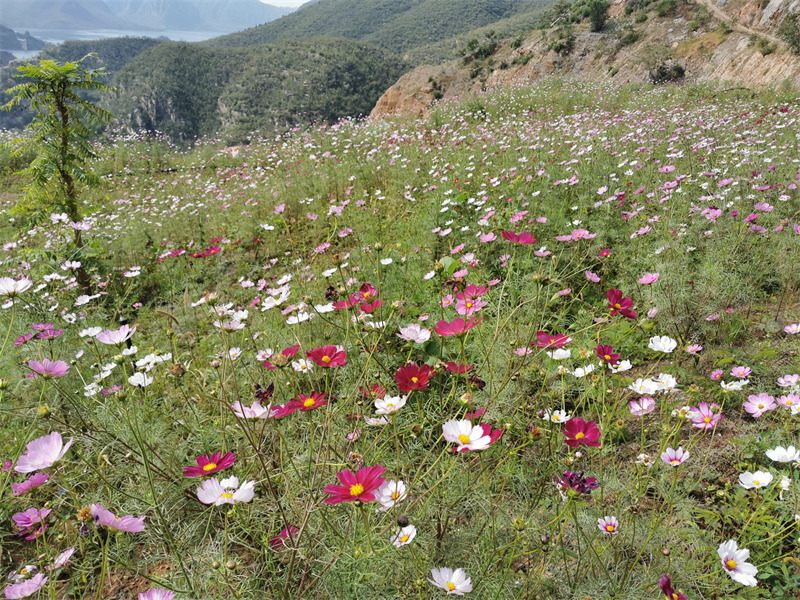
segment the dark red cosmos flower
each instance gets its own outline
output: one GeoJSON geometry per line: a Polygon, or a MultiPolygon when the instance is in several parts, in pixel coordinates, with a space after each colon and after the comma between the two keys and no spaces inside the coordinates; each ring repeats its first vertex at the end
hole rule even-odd
{"type": "Polygon", "coordinates": [[[328,404],[328,402],[325,398],[325,394],[311,391],[310,396],[300,393],[298,398],[293,398],[284,405],[274,414],[274,418],[282,418],[298,410],[302,412],[307,412],[318,408],[328,404]]]}
{"type": "Polygon", "coordinates": [[[327,345],[307,352],[307,358],[316,364],[322,367],[337,367],[347,365],[346,358],[346,352],[342,347],[333,345],[327,345]]]}
{"type": "MultiPolygon", "coordinates": [[[[502,429],[499,429],[492,431],[491,426],[481,422],[480,426],[483,430],[483,437],[489,437],[490,439],[489,446],[496,441],[501,437],[504,432],[502,429]]],[[[470,450],[466,445],[457,452],[465,452],[470,450]]]]}
{"type": "Polygon", "coordinates": [[[594,477],[585,478],[583,472],[578,473],[569,471],[565,471],[562,476],[556,478],[556,484],[565,491],[571,491],[583,495],[589,495],[592,490],[596,489],[601,486],[594,477]]]}
{"type": "Polygon", "coordinates": [[[359,305],[359,309],[365,312],[372,312],[383,303],[377,298],[378,290],[369,283],[365,283],[360,288],[357,294],[350,295],[347,300],[338,301],[333,303],[334,309],[340,310],[352,308],[354,306],[359,305]]]}
{"type": "Polygon", "coordinates": [[[689,600],[684,594],[675,592],[671,584],[670,577],[666,574],[664,574],[658,583],[660,588],[667,598],[669,600],[689,600]]]}
{"type": "Polygon", "coordinates": [[[560,348],[565,346],[572,341],[568,335],[562,334],[557,334],[551,335],[544,331],[537,331],[537,340],[531,344],[539,347],[548,348],[560,348]]]}
{"type": "Polygon", "coordinates": [[[366,388],[362,386],[359,389],[362,394],[367,398],[373,399],[377,398],[381,398],[385,396],[388,390],[377,383],[371,386],[370,388],[366,388]]]}
{"type": "Polygon", "coordinates": [[[383,302],[379,297],[370,303],[365,303],[358,306],[359,310],[364,313],[369,314],[373,313],[378,308],[383,305],[383,302]]]}
{"type": "Polygon", "coordinates": [[[568,420],[564,425],[562,431],[567,438],[566,443],[569,446],[575,448],[580,445],[597,446],[601,446],[599,440],[601,433],[595,422],[591,421],[585,421],[579,417],[568,420]]]}
{"type": "Polygon", "coordinates": [[[527,232],[522,232],[518,234],[512,231],[502,230],[501,234],[503,238],[513,243],[522,245],[535,243],[537,240],[533,237],[531,233],[527,232]]]}
{"type": "Polygon", "coordinates": [[[394,378],[398,385],[399,390],[403,392],[409,392],[415,390],[424,390],[428,388],[428,384],[430,377],[435,373],[434,369],[425,364],[418,366],[416,362],[410,362],[397,370],[394,378]]]}
{"type": "Polygon", "coordinates": [[[608,307],[611,311],[610,315],[613,316],[619,314],[627,318],[633,319],[637,317],[637,313],[629,309],[633,306],[633,301],[627,297],[623,297],[621,290],[616,289],[612,289],[607,291],[607,296],[609,303],[608,307]]]}
{"type": "Polygon", "coordinates": [[[298,531],[296,527],[290,525],[289,528],[285,528],[276,536],[270,539],[269,543],[271,548],[278,550],[285,546],[286,542],[298,531]]]}
{"type": "Polygon", "coordinates": [[[468,365],[461,363],[456,363],[448,360],[446,367],[447,370],[452,373],[458,375],[462,375],[468,372],[475,367],[472,365],[468,365]]]}
{"type": "Polygon", "coordinates": [[[603,361],[611,365],[616,365],[619,361],[620,354],[613,352],[613,347],[609,345],[597,345],[595,349],[597,356],[603,361]]]}
{"type": "Polygon", "coordinates": [[[210,456],[204,455],[196,457],[197,466],[188,466],[183,468],[183,475],[191,477],[204,476],[219,472],[230,467],[234,464],[236,456],[234,452],[228,452],[223,456],[221,451],[210,456]]]}
{"type": "Polygon", "coordinates": [[[482,317],[477,319],[473,317],[466,321],[463,318],[459,317],[451,322],[448,322],[443,320],[438,322],[434,328],[437,334],[444,337],[449,336],[454,336],[463,335],[473,328],[482,321],[482,317]]]}
{"type": "Polygon", "coordinates": [[[347,470],[337,473],[337,477],[342,485],[329,485],[325,487],[324,492],[332,495],[323,502],[333,504],[356,501],[367,502],[376,500],[373,492],[383,484],[384,478],[380,476],[385,471],[385,467],[377,465],[376,466],[360,468],[356,473],[347,470]]]}

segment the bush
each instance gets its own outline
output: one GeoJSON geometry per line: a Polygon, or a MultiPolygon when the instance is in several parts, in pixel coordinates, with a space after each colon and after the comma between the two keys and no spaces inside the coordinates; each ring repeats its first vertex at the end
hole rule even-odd
{"type": "Polygon", "coordinates": [[[647,21],[648,17],[647,13],[641,13],[635,17],[635,23],[643,23],[647,21]]]}
{"type": "Polygon", "coordinates": [[[785,18],[778,30],[778,34],[787,45],[791,53],[796,54],[800,54],[800,16],[793,14],[785,18]]]}
{"type": "Polygon", "coordinates": [[[676,11],[678,5],[677,0],[660,0],[656,7],[656,12],[659,17],[666,17],[672,14],[676,11]]]}
{"type": "Polygon", "coordinates": [[[607,0],[589,0],[587,5],[588,11],[588,16],[590,23],[590,28],[592,32],[598,32],[603,29],[609,17],[608,12],[609,6],[607,0]]]}
{"type": "Polygon", "coordinates": [[[648,73],[648,80],[654,84],[660,84],[678,81],[684,78],[685,74],[685,68],[679,63],[673,60],[668,60],[647,71],[648,73]]]}
{"type": "Polygon", "coordinates": [[[556,29],[556,37],[548,46],[548,50],[553,51],[561,55],[568,55],[573,51],[575,42],[575,36],[573,28],[571,24],[565,24],[556,29]]]}

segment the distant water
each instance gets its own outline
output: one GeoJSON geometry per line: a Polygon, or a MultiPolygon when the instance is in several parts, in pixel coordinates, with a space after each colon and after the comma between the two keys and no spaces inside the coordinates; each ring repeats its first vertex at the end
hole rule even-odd
{"type": "MultiPolygon", "coordinates": [[[[140,31],[102,30],[80,31],[48,30],[28,29],[30,34],[51,44],[58,44],[68,40],[92,40],[119,37],[151,37],[156,38],[165,37],[173,41],[179,41],[198,42],[222,35],[222,32],[207,32],[170,30],[157,32],[151,31],[140,31]]],[[[27,59],[36,56],[38,51],[9,50],[17,59],[27,59]]],[[[25,32],[21,27],[16,30],[25,32]]]]}

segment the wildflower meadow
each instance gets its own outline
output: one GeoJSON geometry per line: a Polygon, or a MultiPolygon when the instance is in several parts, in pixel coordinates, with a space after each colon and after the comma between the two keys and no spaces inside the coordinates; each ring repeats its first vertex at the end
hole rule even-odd
{"type": "Polygon", "coordinates": [[[95,144],[98,181],[79,201],[80,222],[53,205],[18,208],[27,181],[14,173],[26,160],[1,154],[0,263],[0,564],[5,598],[145,599],[430,599],[453,595],[482,599],[797,599],[800,585],[800,191],[799,101],[792,88],[755,91],[711,85],[617,87],[552,79],[524,89],[486,93],[436,107],[426,119],[350,120],[237,141],[203,138],[185,149],[156,137],[109,132],[95,144]]]}

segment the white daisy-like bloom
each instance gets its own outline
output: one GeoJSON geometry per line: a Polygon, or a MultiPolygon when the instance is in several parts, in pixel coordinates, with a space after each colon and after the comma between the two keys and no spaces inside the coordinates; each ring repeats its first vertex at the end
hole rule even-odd
{"type": "MultiPolygon", "coordinates": [[[[129,348],[125,348],[120,352],[124,356],[130,356],[136,354],[138,351],[138,347],[134,345],[133,345],[129,348]]],[[[169,353],[170,357],[171,359],[171,353],[169,353]]]]}
{"type": "Polygon", "coordinates": [[[417,528],[413,525],[409,525],[398,529],[392,538],[391,541],[394,546],[398,548],[411,543],[417,534],[417,528]]]}
{"type": "Polygon", "coordinates": [[[652,467],[656,463],[650,455],[645,453],[642,453],[637,456],[635,463],[640,464],[648,468],[652,467]]]}
{"type": "Polygon", "coordinates": [[[237,347],[234,347],[229,350],[228,354],[230,359],[232,360],[236,360],[237,359],[241,356],[242,352],[241,348],[237,347]]]}
{"type": "Polygon", "coordinates": [[[618,373],[627,371],[632,368],[632,364],[630,360],[623,360],[614,365],[609,365],[610,369],[612,373],[618,373]]]}
{"type": "Polygon", "coordinates": [[[380,259],[380,263],[385,266],[392,264],[393,260],[392,258],[391,258],[380,259]]]}
{"type": "Polygon", "coordinates": [[[759,572],[756,566],[746,562],[750,553],[748,549],[739,549],[736,541],[732,540],[728,540],[720,545],[717,551],[724,569],[733,580],[743,585],[751,587],[757,586],[757,581],[755,575],[759,572]]]}
{"type": "Polygon", "coordinates": [[[322,276],[326,278],[330,277],[336,273],[338,269],[336,268],[331,268],[333,269],[329,269],[322,272],[322,276]]]}
{"type": "Polygon", "coordinates": [[[198,499],[205,504],[213,504],[217,506],[224,504],[235,504],[239,502],[248,502],[252,500],[254,496],[254,481],[244,481],[240,487],[238,478],[234,476],[220,481],[216,477],[205,481],[197,490],[198,499]]]}
{"type": "Polygon", "coordinates": [[[431,570],[431,577],[427,580],[437,587],[445,591],[449,594],[462,595],[472,591],[471,578],[467,577],[463,569],[459,568],[454,571],[446,566],[438,569],[435,568],[431,570]]]}
{"type": "Polygon", "coordinates": [[[138,372],[128,378],[128,382],[132,385],[138,387],[147,387],[154,381],[153,377],[149,376],[145,373],[141,372],[138,372]]]}
{"type": "Polygon", "coordinates": [[[374,493],[375,497],[381,506],[375,512],[381,512],[386,511],[392,508],[398,503],[405,499],[407,495],[407,488],[405,484],[402,480],[386,480],[374,493]]]}
{"type": "Polygon", "coordinates": [[[263,362],[267,360],[274,354],[274,350],[270,348],[267,348],[264,350],[257,351],[256,358],[259,362],[263,362]]]}
{"type": "Polygon", "coordinates": [[[562,410],[558,410],[546,409],[541,419],[557,423],[564,423],[572,417],[566,411],[562,410]]]}
{"type": "Polygon", "coordinates": [[[297,312],[297,315],[290,316],[285,322],[290,325],[296,324],[307,321],[311,319],[313,315],[305,311],[297,312]]]}
{"type": "Polygon", "coordinates": [[[792,480],[786,476],[782,476],[779,483],[781,490],[779,494],[779,499],[783,501],[783,496],[784,492],[788,491],[791,486],[792,480]]]}
{"type": "Polygon", "coordinates": [[[298,372],[309,373],[312,371],[314,366],[313,363],[305,359],[299,359],[296,361],[292,361],[291,365],[294,371],[298,372]]]}
{"type": "Polygon", "coordinates": [[[435,270],[431,270],[433,271],[430,271],[423,276],[423,279],[427,281],[428,280],[432,279],[436,274],[435,270]]]}
{"type": "Polygon", "coordinates": [[[724,381],[720,381],[720,385],[724,391],[742,391],[743,387],[749,384],[749,380],[740,380],[727,383],[724,381]]]}
{"type": "Polygon", "coordinates": [[[553,360],[562,360],[570,358],[571,354],[570,349],[566,348],[557,348],[551,351],[546,351],[546,354],[553,360]]]}
{"type": "Polygon", "coordinates": [[[240,330],[245,328],[245,324],[235,319],[228,321],[221,321],[217,320],[213,321],[213,325],[217,328],[222,329],[226,331],[235,331],[240,330]]]}
{"type": "Polygon", "coordinates": [[[331,312],[335,310],[333,303],[332,302],[327,304],[314,305],[314,310],[319,314],[323,314],[331,312]]]}
{"type": "Polygon", "coordinates": [[[660,373],[656,379],[655,382],[658,387],[660,392],[670,392],[674,391],[677,387],[677,380],[673,375],[665,373],[660,373]]]}
{"type": "Polygon", "coordinates": [[[28,290],[32,285],[32,280],[25,278],[19,280],[15,280],[9,277],[0,277],[0,296],[5,296],[9,298],[12,298],[28,290]]]}
{"type": "Polygon", "coordinates": [[[94,337],[103,331],[102,327],[90,327],[79,332],[79,337],[94,337]]]}
{"type": "Polygon", "coordinates": [[[667,353],[673,352],[677,346],[677,341],[667,336],[655,336],[650,338],[648,348],[655,351],[667,353]]]}
{"type": "Polygon", "coordinates": [[[243,322],[248,318],[249,314],[249,310],[239,310],[234,312],[231,316],[233,320],[243,322]]]}
{"type": "Polygon", "coordinates": [[[641,395],[651,395],[657,393],[660,389],[658,384],[654,381],[648,378],[638,378],[627,388],[641,395]]]}
{"type": "Polygon", "coordinates": [[[491,442],[491,438],[485,435],[482,426],[473,426],[470,420],[454,420],[447,421],[442,427],[443,431],[443,436],[446,441],[458,444],[456,450],[460,451],[466,449],[471,451],[482,450],[488,447],[491,442]]]}
{"type": "Polygon", "coordinates": [[[406,403],[407,399],[407,395],[393,397],[388,395],[382,399],[376,399],[375,402],[376,414],[381,415],[385,415],[392,414],[400,410],[406,403]]]}
{"type": "Polygon", "coordinates": [[[417,323],[411,323],[405,327],[401,327],[397,336],[401,339],[411,342],[418,343],[425,343],[431,338],[431,330],[423,327],[417,323]]]}
{"type": "Polygon", "coordinates": [[[367,425],[372,426],[378,426],[385,425],[389,423],[389,419],[385,416],[377,417],[371,417],[365,416],[365,421],[367,425]]]}
{"type": "Polygon", "coordinates": [[[786,462],[792,462],[797,463],[800,459],[800,450],[792,446],[785,448],[778,445],[776,448],[768,450],[765,453],[768,458],[775,462],[785,463],[786,462]]]}
{"type": "Polygon", "coordinates": [[[577,378],[582,378],[587,375],[594,371],[596,367],[594,364],[590,364],[585,367],[580,368],[576,368],[571,374],[577,378]]]}
{"type": "Polygon", "coordinates": [[[742,487],[746,489],[759,489],[768,486],[773,480],[773,476],[771,473],[758,470],[754,474],[748,471],[739,475],[739,482],[742,487]]]}

